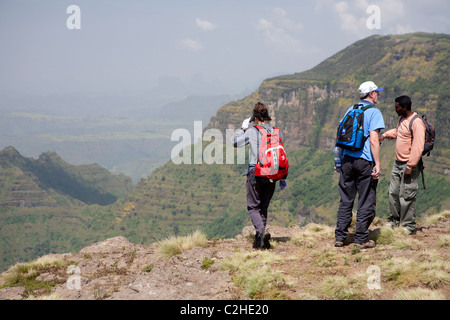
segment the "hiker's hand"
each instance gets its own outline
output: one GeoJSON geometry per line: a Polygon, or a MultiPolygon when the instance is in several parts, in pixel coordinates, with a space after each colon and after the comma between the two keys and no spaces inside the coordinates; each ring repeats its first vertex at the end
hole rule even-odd
{"type": "Polygon", "coordinates": [[[412,172],[412,168],[411,168],[407,166],[407,167],[404,173],[404,178],[406,179],[410,178],[412,172]]]}
{"type": "Polygon", "coordinates": [[[280,182],[280,189],[282,190],[286,188],[287,187],[287,183],[285,179],[281,179],[280,182]]]}
{"type": "Polygon", "coordinates": [[[374,180],[378,180],[380,176],[381,171],[380,170],[380,165],[378,164],[374,166],[373,170],[371,175],[374,180]]]}
{"type": "Polygon", "coordinates": [[[381,145],[382,142],[385,138],[383,134],[379,136],[379,141],[381,145]]]}
{"type": "Polygon", "coordinates": [[[244,120],[241,127],[243,130],[247,130],[250,124],[250,121],[251,117],[249,118],[244,120]]]}

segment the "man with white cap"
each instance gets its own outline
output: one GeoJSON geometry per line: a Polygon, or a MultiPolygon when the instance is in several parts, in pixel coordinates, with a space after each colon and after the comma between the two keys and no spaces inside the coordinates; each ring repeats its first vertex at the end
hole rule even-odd
{"type": "MultiPolygon", "coordinates": [[[[352,211],[357,192],[358,194],[358,203],[356,223],[356,229],[354,239],[355,246],[359,248],[371,248],[375,247],[374,241],[368,239],[368,229],[374,218],[376,213],[376,190],[380,173],[380,159],[379,152],[380,148],[378,135],[380,130],[385,128],[384,120],[380,111],[375,106],[378,102],[379,95],[383,88],[380,88],[371,81],[368,81],[361,84],[359,88],[359,108],[365,108],[363,125],[364,135],[367,139],[362,149],[354,151],[345,149],[342,150],[343,159],[339,183],[340,196],[341,196],[337,217],[337,223],[335,231],[335,247],[342,247],[348,235],[348,229],[352,220],[352,211]]],[[[347,113],[354,108],[353,106],[348,109],[347,113]]]]}

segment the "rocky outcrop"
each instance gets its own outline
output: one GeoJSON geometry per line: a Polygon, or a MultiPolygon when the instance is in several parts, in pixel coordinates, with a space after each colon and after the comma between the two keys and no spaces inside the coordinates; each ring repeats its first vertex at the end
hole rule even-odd
{"type": "MultiPolygon", "coordinates": [[[[233,239],[209,240],[205,247],[197,247],[168,258],[161,255],[156,251],[157,243],[149,246],[136,245],[121,236],[108,239],[83,248],[79,253],[53,254],[45,256],[66,261],[67,265],[57,271],[43,272],[35,280],[51,283],[54,287],[51,294],[58,299],[69,300],[149,300],[216,300],[241,298],[229,272],[220,269],[220,264],[216,262],[232,255],[239,250],[251,249],[251,242],[249,238],[253,231],[253,227],[245,227],[242,234],[233,239]],[[210,266],[205,267],[205,261],[211,261],[210,266]]],[[[28,295],[23,287],[6,287],[0,291],[0,300],[13,300],[22,299],[28,295]]],[[[298,230],[298,227],[286,228],[271,227],[274,238],[280,232],[287,235],[286,230],[298,230]]]]}

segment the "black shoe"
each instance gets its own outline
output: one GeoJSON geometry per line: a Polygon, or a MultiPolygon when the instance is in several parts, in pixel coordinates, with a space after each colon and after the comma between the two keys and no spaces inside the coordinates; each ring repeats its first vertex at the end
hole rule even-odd
{"type": "Polygon", "coordinates": [[[261,248],[264,249],[270,249],[270,242],[271,236],[269,232],[265,231],[263,231],[262,236],[261,248]]]}
{"type": "Polygon", "coordinates": [[[253,243],[253,248],[256,249],[270,249],[270,242],[271,236],[269,232],[263,231],[262,233],[258,233],[258,231],[255,235],[255,239],[253,243]]]}
{"type": "Polygon", "coordinates": [[[261,249],[262,245],[261,236],[262,235],[257,232],[255,235],[255,238],[253,244],[253,248],[256,249],[261,249]]]}

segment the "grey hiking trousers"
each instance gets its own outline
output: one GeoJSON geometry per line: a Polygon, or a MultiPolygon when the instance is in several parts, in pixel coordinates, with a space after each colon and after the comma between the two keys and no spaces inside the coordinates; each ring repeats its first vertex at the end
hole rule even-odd
{"type": "Polygon", "coordinates": [[[410,231],[414,231],[416,227],[416,199],[418,188],[418,183],[420,171],[418,166],[414,167],[410,177],[405,180],[404,175],[407,166],[406,162],[395,161],[391,174],[390,179],[388,192],[389,194],[389,201],[390,215],[388,219],[389,223],[395,226],[400,226],[404,227],[410,231]]]}
{"type": "Polygon", "coordinates": [[[261,234],[265,229],[267,221],[267,214],[269,205],[275,190],[276,183],[265,183],[257,181],[253,171],[250,171],[247,176],[247,207],[248,213],[253,224],[257,234],[261,234]]]}
{"type": "Polygon", "coordinates": [[[354,240],[355,243],[362,244],[368,241],[369,232],[368,228],[374,219],[376,214],[376,192],[378,181],[372,178],[373,163],[360,158],[353,158],[349,156],[344,156],[342,166],[342,170],[339,182],[339,188],[341,199],[339,204],[335,234],[336,241],[344,241],[349,234],[348,229],[352,220],[352,209],[358,193],[358,201],[354,240]]]}

